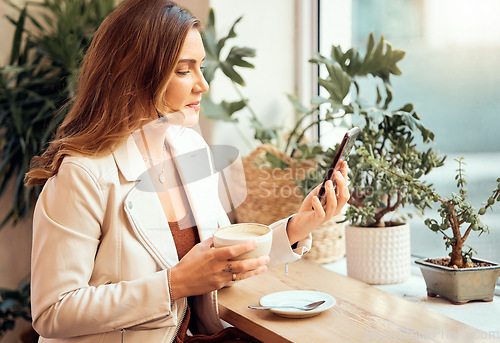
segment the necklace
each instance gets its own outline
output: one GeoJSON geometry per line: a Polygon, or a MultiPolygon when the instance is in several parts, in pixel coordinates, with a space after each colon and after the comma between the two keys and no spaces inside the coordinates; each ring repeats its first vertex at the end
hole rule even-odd
{"type": "Polygon", "coordinates": [[[165,168],[165,160],[163,159],[151,159],[148,157],[144,157],[143,155],[143,159],[147,167],[150,169],[154,168],[154,167],[157,163],[161,163],[162,164],[162,168],[161,172],[158,177],[159,181],[163,184],[166,180],[164,172],[165,168]]]}
{"type": "Polygon", "coordinates": [[[141,133],[148,157],[143,157],[144,162],[145,162],[148,167],[153,169],[154,166],[156,162],[161,162],[162,166],[161,172],[160,173],[158,177],[159,182],[163,184],[164,182],[165,184],[166,178],[164,173],[165,167],[165,162],[167,158],[166,153],[166,147],[165,142],[162,151],[163,149],[163,159],[153,159],[151,156],[150,152],[144,132],[142,128],[141,129],[141,133]]]}
{"type": "Polygon", "coordinates": [[[164,184],[163,183],[165,182],[165,178],[164,171],[165,163],[162,164],[162,169],[160,175],[159,174],[159,179],[160,183],[164,184]]]}

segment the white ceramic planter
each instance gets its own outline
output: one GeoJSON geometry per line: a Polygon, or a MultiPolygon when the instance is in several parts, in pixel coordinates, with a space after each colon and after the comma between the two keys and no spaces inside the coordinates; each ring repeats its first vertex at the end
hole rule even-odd
{"type": "Polygon", "coordinates": [[[347,272],[349,276],[370,284],[389,284],[400,283],[406,281],[410,275],[411,258],[410,239],[410,228],[408,223],[402,225],[389,227],[360,227],[347,225],[345,229],[346,231],[346,248],[347,272]]]}

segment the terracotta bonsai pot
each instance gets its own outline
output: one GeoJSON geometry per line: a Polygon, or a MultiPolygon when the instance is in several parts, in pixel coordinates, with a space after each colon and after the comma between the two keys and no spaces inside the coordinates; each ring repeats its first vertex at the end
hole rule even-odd
{"type": "Polygon", "coordinates": [[[485,262],[491,264],[491,266],[483,267],[465,268],[457,269],[432,263],[423,259],[414,261],[419,265],[427,286],[427,295],[433,297],[438,295],[447,299],[455,304],[463,304],[473,300],[488,301],[493,300],[495,286],[500,272],[500,264],[480,259],[471,259],[475,262],[485,262]]]}

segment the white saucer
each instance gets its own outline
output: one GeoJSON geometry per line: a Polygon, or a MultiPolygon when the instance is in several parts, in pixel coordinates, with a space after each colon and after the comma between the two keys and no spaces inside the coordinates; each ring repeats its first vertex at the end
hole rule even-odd
{"type": "Polygon", "coordinates": [[[288,318],[305,318],[317,315],[324,311],[325,311],[332,307],[336,304],[336,300],[328,294],[320,292],[304,290],[296,290],[292,291],[286,291],[269,294],[260,299],[260,306],[273,306],[286,305],[303,306],[309,303],[324,300],[325,302],[314,310],[306,311],[295,309],[280,309],[278,308],[270,309],[270,311],[280,316],[288,318]]]}

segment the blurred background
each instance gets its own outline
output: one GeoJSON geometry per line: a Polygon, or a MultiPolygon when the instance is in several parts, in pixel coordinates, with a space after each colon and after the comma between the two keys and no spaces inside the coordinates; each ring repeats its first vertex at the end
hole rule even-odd
{"type": "MultiPolygon", "coordinates": [[[[476,209],[486,200],[500,175],[500,105],[497,100],[500,89],[500,68],[497,62],[500,57],[500,22],[495,19],[500,13],[500,2],[492,0],[469,1],[465,0],[452,1],[446,0],[428,1],[352,0],[352,44],[356,46],[362,43],[371,30],[377,35],[383,34],[394,46],[406,51],[406,56],[399,65],[404,75],[393,78],[395,104],[402,105],[407,102],[413,102],[424,124],[435,133],[435,149],[448,156],[445,166],[430,173],[428,179],[435,184],[437,191],[441,194],[458,193],[455,181],[448,176],[455,173],[458,166],[454,159],[461,156],[465,157],[469,199],[476,209]]],[[[473,234],[468,243],[475,248],[482,257],[496,261],[500,260],[500,216],[498,212],[488,212],[484,219],[490,230],[489,239],[479,239],[473,234]]],[[[439,241],[429,236],[436,235],[421,224],[422,220],[418,217],[412,220],[412,253],[418,256],[444,255],[445,251],[439,241]]]]}

